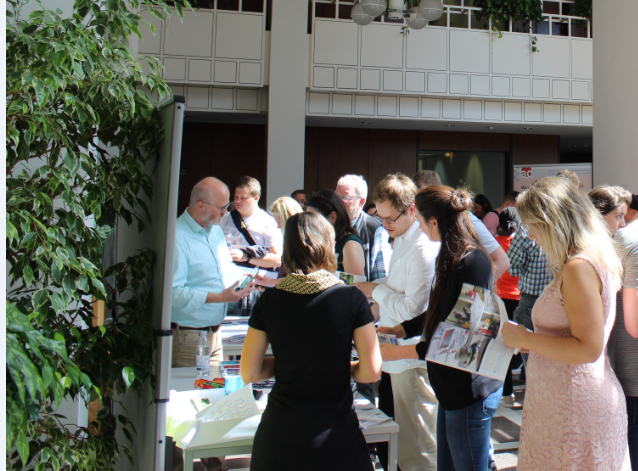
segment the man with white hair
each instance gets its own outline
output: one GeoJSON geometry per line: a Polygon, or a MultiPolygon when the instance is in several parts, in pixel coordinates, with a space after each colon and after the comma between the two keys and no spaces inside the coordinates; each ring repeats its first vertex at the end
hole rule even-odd
{"type": "Polygon", "coordinates": [[[368,185],[362,176],[349,174],[340,178],[335,191],[343,201],[348,213],[352,226],[356,229],[363,244],[365,255],[368,259],[366,277],[369,282],[386,277],[391,251],[389,244],[389,234],[383,227],[380,220],[367,214],[363,211],[368,195],[368,185]]]}

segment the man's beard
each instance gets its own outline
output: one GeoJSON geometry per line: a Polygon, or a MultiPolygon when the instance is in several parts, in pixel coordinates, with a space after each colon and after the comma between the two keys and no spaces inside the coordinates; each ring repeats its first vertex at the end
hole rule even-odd
{"type": "Polygon", "coordinates": [[[360,209],[359,207],[355,207],[353,208],[347,208],[349,209],[348,213],[350,218],[351,223],[352,221],[353,223],[358,216],[360,209]]]}

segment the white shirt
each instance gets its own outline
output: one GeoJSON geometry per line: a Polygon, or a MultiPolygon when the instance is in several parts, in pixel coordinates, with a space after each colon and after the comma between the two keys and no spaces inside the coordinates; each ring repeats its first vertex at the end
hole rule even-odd
{"type": "Polygon", "coordinates": [[[477,234],[479,240],[488,253],[490,254],[497,250],[500,246],[494,237],[480,219],[477,218],[474,214],[470,212],[469,215],[474,229],[477,234]]]}
{"type": "MultiPolygon", "coordinates": [[[[282,232],[277,226],[275,219],[265,211],[258,207],[254,214],[248,217],[243,217],[244,222],[256,245],[266,247],[272,247],[276,249],[278,254],[282,254],[283,240],[282,232]]],[[[223,218],[220,225],[225,235],[241,236],[241,233],[237,229],[229,212],[223,218]]],[[[248,245],[242,235],[241,242],[236,244],[241,246],[248,245]]]]}
{"type": "MultiPolygon", "coordinates": [[[[427,308],[429,302],[430,292],[435,273],[435,263],[440,247],[440,242],[433,242],[420,230],[418,221],[415,221],[403,235],[396,238],[394,242],[394,248],[390,262],[388,276],[375,281],[380,284],[373,290],[372,297],[379,305],[380,318],[379,325],[391,327],[422,314],[427,308]]],[[[417,367],[426,368],[425,361],[409,359],[383,363],[383,371],[390,373],[398,373],[407,369],[417,367]]],[[[417,338],[402,342],[403,345],[413,344],[421,340],[417,338]]]]}

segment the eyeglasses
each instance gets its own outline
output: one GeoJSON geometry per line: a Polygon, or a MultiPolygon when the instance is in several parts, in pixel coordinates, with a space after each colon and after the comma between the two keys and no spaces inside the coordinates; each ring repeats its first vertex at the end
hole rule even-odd
{"type": "Polygon", "coordinates": [[[215,205],[202,200],[199,200],[204,204],[212,206],[217,209],[221,212],[228,209],[230,205],[230,202],[225,205],[220,207],[220,206],[215,205]]]}
{"type": "Polygon", "coordinates": [[[396,221],[404,215],[407,209],[406,207],[399,215],[394,218],[383,218],[378,215],[378,213],[377,212],[376,217],[382,221],[382,224],[392,224],[396,223],[396,221]]]}
{"type": "Polygon", "coordinates": [[[338,195],[343,201],[348,202],[360,199],[361,197],[357,195],[358,196],[351,196],[339,194],[338,195]]]}

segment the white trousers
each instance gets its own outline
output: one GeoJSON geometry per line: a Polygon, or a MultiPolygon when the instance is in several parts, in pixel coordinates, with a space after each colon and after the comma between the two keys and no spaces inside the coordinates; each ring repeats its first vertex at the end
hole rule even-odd
{"type": "Polygon", "coordinates": [[[437,467],[436,427],[438,406],[438,402],[430,384],[426,368],[412,368],[401,373],[391,374],[391,380],[394,399],[394,406],[395,420],[400,426],[398,437],[398,464],[402,471],[436,471],[437,467]]]}

